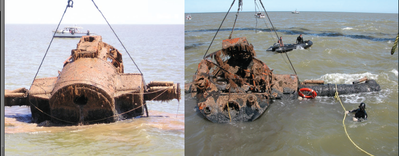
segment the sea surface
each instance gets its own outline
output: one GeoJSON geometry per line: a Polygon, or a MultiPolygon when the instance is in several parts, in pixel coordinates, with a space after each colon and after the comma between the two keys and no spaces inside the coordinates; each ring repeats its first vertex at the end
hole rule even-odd
{"type": "MultiPolygon", "coordinates": [[[[30,108],[26,106],[5,107],[5,155],[12,155],[184,155],[184,96],[179,100],[173,100],[169,102],[147,102],[150,118],[138,118],[120,121],[108,124],[99,124],[79,126],[47,127],[40,127],[36,124],[31,122],[30,108]]],[[[78,25],[91,32],[102,36],[102,41],[113,46],[122,53],[125,73],[140,73],[127,53],[128,52],[136,63],[143,74],[145,82],[156,81],[173,81],[180,84],[184,89],[184,25],[112,25],[115,32],[119,37],[122,45],[118,40],[108,25],[78,25]],[[126,47],[127,51],[123,48],[122,44],[126,47]]],[[[24,25],[6,24],[5,29],[5,89],[12,90],[23,87],[29,89],[37,71],[39,71],[37,78],[54,77],[62,70],[63,62],[69,57],[72,49],[76,49],[79,39],[54,39],[45,57],[45,54],[57,25],[24,25]],[[41,61],[44,60],[40,68],[41,61]]],[[[72,25],[61,25],[59,29],[63,29],[63,27],[72,25]]]]}
{"type": "MultiPolygon", "coordinates": [[[[327,83],[338,84],[349,84],[353,81],[365,77],[376,80],[380,85],[382,90],[378,92],[363,93],[348,95],[339,95],[346,110],[356,109],[361,102],[366,103],[366,110],[369,116],[368,120],[361,122],[353,122],[350,115],[346,118],[345,123],[349,136],[360,148],[374,155],[398,155],[398,52],[391,56],[390,51],[398,31],[398,14],[366,13],[301,12],[300,14],[291,14],[291,12],[268,12],[269,17],[277,31],[278,36],[282,36],[284,44],[294,43],[298,34],[303,34],[304,40],[312,40],[313,46],[308,49],[297,49],[287,53],[298,75],[300,81],[308,79],[323,80],[327,83]]],[[[252,122],[217,124],[209,121],[196,111],[196,100],[186,93],[185,98],[185,155],[276,155],[314,156],[323,155],[366,155],[354,146],[346,136],[342,122],[344,115],[344,111],[339,102],[332,97],[319,97],[309,100],[275,100],[260,118],[252,122]]],[[[261,60],[271,68],[275,74],[294,74],[286,55],[272,52],[266,52],[267,48],[277,41],[275,33],[270,31],[271,26],[268,19],[256,19],[253,12],[245,12],[239,14],[232,38],[245,37],[254,47],[257,58],[261,60]]],[[[191,82],[198,65],[206,52],[226,13],[192,13],[192,20],[185,20],[185,83],[191,82]]],[[[208,54],[216,51],[222,48],[222,40],[228,38],[236,15],[235,11],[229,14],[209,50],[208,54]]]]}

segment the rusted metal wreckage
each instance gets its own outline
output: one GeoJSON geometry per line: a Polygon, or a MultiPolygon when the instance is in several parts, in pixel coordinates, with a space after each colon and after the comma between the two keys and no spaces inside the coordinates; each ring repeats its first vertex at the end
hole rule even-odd
{"type": "Polygon", "coordinates": [[[26,105],[31,106],[32,118],[33,122],[38,123],[49,120],[53,123],[70,124],[81,124],[108,123],[123,119],[144,115],[144,110],[146,110],[146,101],[166,101],[175,99],[180,100],[180,92],[179,83],[156,81],[146,85],[143,79],[143,75],[139,73],[124,73],[124,67],[121,53],[112,46],[102,42],[102,36],[83,36],[77,45],[77,48],[71,51],[71,56],[64,63],[64,67],[57,77],[41,78],[35,79],[29,91],[24,88],[6,92],[5,97],[5,106],[22,105],[26,105]]]}
{"type": "Polygon", "coordinates": [[[270,105],[273,99],[298,99],[298,93],[303,88],[313,88],[315,93],[322,96],[334,96],[336,90],[343,94],[349,94],[361,92],[379,91],[381,87],[373,80],[368,80],[364,83],[348,84],[340,84],[336,86],[332,84],[323,84],[324,82],[319,84],[311,82],[299,82],[297,75],[291,74],[284,75],[276,74],[264,63],[255,57],[256,53],[252,44],[249,44],[246,37],[223,40],[222,49],[208,55],[199,63],[197,71],[193,78],[193,82],[185,86],[186,93],[192,93],[196,98],[199,112],[205,116],[209,120],[216,123],[221,123],[247,121],[253,121],[261,116],[270,105]]]}

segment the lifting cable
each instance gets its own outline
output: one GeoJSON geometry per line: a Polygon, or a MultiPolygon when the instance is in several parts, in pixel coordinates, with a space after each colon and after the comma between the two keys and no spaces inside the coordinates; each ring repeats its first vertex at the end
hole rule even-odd
{"type": "Polygon", "coordinates": [[[39,72],[42,65],[46,56],[51,45],[55,35],[66,12],[68,8],[69,7],[73,8],[73,2],[72,0],[68,0],[68,3],[61,18],[61,19],[58,24],[56,30],[55,30],[51,40],[48,47],[47,48],[47,49],[44,56],[43,56],[42,60],[34,77],[30,87],[29,90],[30,90],[33,84],[33,83],[37,76],[38,72],[39,72]],[[72,2],[72,4],[69,3],[72,2]]]}
{"type": "MultiPolygon", "coordinates": [[[[368,155],[373,156],[373,155],[364,150],[354,143],[354,142],[350,137],[346,129],[345,122],[346,117],[346,113],[345,114],[344,112],[344,117],[342,123],[343,124],[346,135],[353,145],[363,152],[367,154],[368,155]]],[[[335,84],[336,88],[335,96],[334,96],[340,103],[344,111],[345,112],[347,111],[346,110],[341,101],[338,94],[337,88],[337,84],[335,84]]]]}
{"type": "Polygon", "coordinates": [[[255,8],[255,18],[256,20],[255,33],[257,29],[257,22],[258,24],[257,15],[257,10],[258,6],[256,2],[256,0],[254,0],[255,8]]]}
{"type": "MultiPolygon", "coordinates": [[[[123,43],[121,41],[118,36],[115,32],[111,25],[110,25],[108,21],[103,14],[94,1],[95,0],[92,0],[92,1],[94,5],[100,13],[112,31],[115,35],[118,40],[121,44],[124,49],[129,56],[132,61],[136,67],[139,71],[142,76],[143,74],[138,66],[133,59],[128,51],[125,47],[123,43]]],[[[147,118],[148,116],[148,110],[147,105],[144,105],[145,108],[147,113],[147,118]]],[[[145,84],[145,80],[143,76],[143,84],[145,84]]],[[[145,89],[146,89],[145,85],[144,88],[145,89]]]]}
{"type": "Polygon", "coordinates": [[[139,71],[141,75],[143,75],[141,71],[133,59],[130,54],[127,50],[124,45],[121,41],[118,36],[115,32],[114,30],[109,23],[103,14],[98,7],[94,1],[95,0],[92,0],[93,3],[97,9],[101,14],[107,23],[110,28],[113,32],[117,38],[118,40],[121,44],[124,49],[127,53],[132,61],[139,71]]]}
{"type": "Polygon", "coordinates": [[[61,121],[68,123],[73,123],[68,121],[67,121],[57,118],[46,113],[31,102],[29,93],[33,85],[34,81],[35,80],[45,59],[49,49],[51,45],[55,35],[66,12],[68,8],[69,7],[73,8],[73,2],[72,0],[68,0],[68,3],[60,20],[50,42],[40,64],[34,77],[33,78],[33,79],[28,92],[28,100],[30,105],[35,107],[35,109],[39,110],[41,112],[46,115],[58,120],[61,121]]]}
{"type": "MultiPolygon", "coordinates": [[[[265,12],[265,14],[266,14],[271,25],[273,30],[275,33],[277,37],[277,41],[279,38],[279,37],[276,30],[275,29],[275,28],[272,23],[269,16],[268,17],[268,13],[267,13],[262,1],[260,0],[258,1],[262,4],[261,5],[263,8],[265,12]]],[[[299,78],[297,73],[293,65],[292,66],[292,62],[291,62],[289,57],[287,53],[288,52],[285,52],[286,56],[288,59],[293,70],[295,74],[296,75],[297,75],[299,81],[299,78]]]]}
{"type": "MultiPolygon", "coordinates": [[[[261,12],[259,8],[258,3],[256,1],[258,0],[254,0],[255,6],[255,11],[256,25],[255,32],[257,28],[257,26],[258,20],[256,16],[257,14],[257,12],[261,12]],[[260,11],[257,11],[258,10],[260,11]]],[[[267,24],[265,19],[261,20],[264,22],[267,29],[271,31],[272,31],[272,28],[269,28],[268,24],[267,24]]],[[[272,33],[270,33],[271,39],[274,38],[272,33]]],[[[273,40],[272,42],[274,42],[273,40]]]]}
{"type": "MultiPolygon", "coordinates": [[[[230,7],[221,23],[218,29],[211,42],[206,52],[203,57],[204,60],[210,48],[211,47],[214,40],[220,30],[220,29],[224,22],[234,3],[235,3],[235,0],[233,0],[233,1],[230,7]]],[[[197,70],[198,72],[198,69],[197,70]]]]}
{"type": "Polygon", "coordinates": [[[241,7],[242,9],[242,0],[239,0],[238,10],[237,11],[235,20],[233,26],[232,30],[229,36],[229,39],[231,39],[232,35],[233,34],[236,22],[237,21],[240,9],[241,7]]]}

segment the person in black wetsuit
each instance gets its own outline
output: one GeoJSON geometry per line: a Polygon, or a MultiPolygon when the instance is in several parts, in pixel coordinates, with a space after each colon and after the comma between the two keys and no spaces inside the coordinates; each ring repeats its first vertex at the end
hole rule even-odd
{"type": "Polygon", "coordinates": [[[349,111],[344,112],[347,114],[350,113],[355,113],[355,116],[353,117],[353,121],[358,121],[360,122],[362,120],[366,120],[368,116],[365,110],[366,105],[364,105],[366,104],[362,102],[359,106],[359,108],[358,109],[354,109],[349,111]]]}
{"type": "Polygon", "coordinates": [[[303,43],[303,38],[301,33],[297,38],[296,42],[297,44],[302,43],[303,43]]]}

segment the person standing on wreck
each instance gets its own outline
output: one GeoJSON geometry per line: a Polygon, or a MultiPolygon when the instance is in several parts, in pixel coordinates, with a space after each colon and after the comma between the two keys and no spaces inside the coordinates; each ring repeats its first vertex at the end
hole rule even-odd
{"type": "Polygon", "coordinates": [[[352,110],[344,112],[347,114],[350,113],[355,113],[355,116],[353,117],[353,121],[359,121],[360,123],[361,119],[366,120],[368,116],[365,110],[365,103],[362,102],[359,106],[359,108],[357,109],[352,110]]]}
{"type": "Polygon", "coordinates": [[[299,43],[303,43],[303,38],[301,33],[297,38],[296,43],[298,44],[299,43]]]}
{"type": "Polygon", "coordinates": [[[283,47],[284,46],[281,35],[280,38],[278,41],[278,42],[280,45],[280,47],[283,47]]]}

